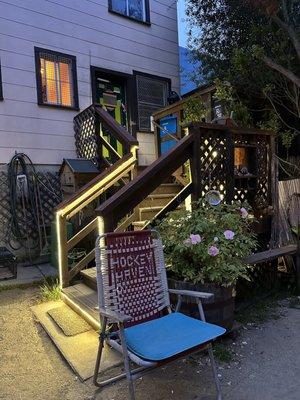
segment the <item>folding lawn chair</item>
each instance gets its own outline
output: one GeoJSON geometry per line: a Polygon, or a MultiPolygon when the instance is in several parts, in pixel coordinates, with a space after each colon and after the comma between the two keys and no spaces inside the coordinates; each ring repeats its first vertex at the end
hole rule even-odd
{"type": "Polygon", "coordinates": [[[217,399],[221,400],[221,391],[211,345],[212,340],[223,334],[226,330],[218,326],[206,323],[201,300],[214,296],[209,293],[168,289],[162,243],[157,231],[139,231],[122,233],[108,233],[99,237],[96,241],[96,254],[97,280],[101,329],[99,340],[99,346],[94,375],[94,383],[98,388],[126,377],[128,381],[129,391],[131,400],[135,399],[133,380],[150,370],[193,352],[203,349],[207,349],[209,354],[217,391],[217,399]],[[122,353],[124,361],[125,373],[101,382],[97,381],[102,352],[105,341],[113,348],[122,353]],[[198,305],[201,321],[187,316],[179,312],[183,296],[189,296],[195,299],[198,305]],[[175,313],[171,311],[169,293],[179,295],[175,313]],[[138,368],[131,370],[130,361],[138,365],[138,368]]]}

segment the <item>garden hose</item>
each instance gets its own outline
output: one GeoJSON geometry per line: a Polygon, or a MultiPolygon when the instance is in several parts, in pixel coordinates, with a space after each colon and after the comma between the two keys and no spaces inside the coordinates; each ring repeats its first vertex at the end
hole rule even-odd
{"type": "Polygon", "coordinates": [[[40,247],[41,250],[47,242],[44,214],[40,193],[39,179],[34,166],[30,158],[25,153],[16,153],[9,162],[8,167],[8,176],[9,196],[10,212],[11,218],[7,240],[12,248],[16,250],[22,247],[25,240],[25,247],[31,256],[29,251],[40,247]],[[20,242],[20,246],[16,248],[15,241],[20,242]]]}

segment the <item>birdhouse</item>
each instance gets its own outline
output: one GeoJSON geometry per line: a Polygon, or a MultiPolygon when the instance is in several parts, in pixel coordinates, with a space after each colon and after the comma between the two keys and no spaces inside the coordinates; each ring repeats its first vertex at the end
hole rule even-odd
{"type": "Polygon", "coordinates": [[[62,191],[64,200],[67,198],[98,175],[100,172],[92,162],[93,161],[83,158],[77,159],[64,159],[59,171],[61,186],[62,191]]]}

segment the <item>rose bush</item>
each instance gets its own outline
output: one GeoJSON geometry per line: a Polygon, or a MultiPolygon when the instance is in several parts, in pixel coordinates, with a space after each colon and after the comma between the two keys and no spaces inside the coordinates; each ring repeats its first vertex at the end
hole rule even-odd
{"type": "Polygon", "coordinates": [[[198,202],[192,211],[180,210],[169,213],[166,218],[159,223],[157,227],[162,237],[167,267],[172,272],[175,279],[196,283],[213,283],[225,286],[234,285],[239,277],[247,279],[250,267],[243,260],[256,248],[256,239],[250,228],[251,219],[248,206],[237,203],[229,205],[224,203],[217,206],[204,205],[198,202]]]}

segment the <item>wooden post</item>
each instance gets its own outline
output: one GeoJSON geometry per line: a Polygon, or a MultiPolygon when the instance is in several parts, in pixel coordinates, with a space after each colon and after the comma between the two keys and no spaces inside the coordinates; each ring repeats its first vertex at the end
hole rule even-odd
{"type": "Polygon", "coordinates": [[[227,155],[226,159],[227,157],[226,185],[226,195],[225,200],[228,204],[229,203],[233,200],[234,196],[234,182],[235,184],[234,177],[234,153],[235,145],[232,133],[229,129],[225,132],[226,138],[226,143],[227,149],[226,148],[227,155]]]}
{"type": "Polygon", "coordinates": [[[160,157],[161,153],[161,149],[160,147],[161,143],[160,138],[160,130],[156,124],[157,122],[158,121],[153,118],[154,124],[153,122],[154,132],[154,137],[155,151],[156,159],[160,157]]]}
{"type": "Polygon", "coordinates": [[[103,217],[104,224],[103,229],[104,227],[104,233],[114,232],[117,226],[117,224],[115,216],[116,215],[110,214],[103,217]]]}
{"type": "Polygon", "coordinates": [[[57,221],[58,225],[57,229],[58,241],[58,249],[59,261],[60,277],[61,283],[62,288],[67,287],[69,284],[68,260],[67,239],[67,229],[66,218],[61,216],[58,216],[57,221]]]}
{"type": "Polygon", "coordinates": [[[269,186],[269,202],[273,208],[272,223],[272,227],[270,241],[270,247],[273,248],[278,246],[279,222],[279,204],[278,181],[278,166],[276,158],[276,147],[275,136],[272,135],[270,138],[269,159],[270,164],[268,176],[269,186]]]}
{"type": "Polygon", "coordinates": [[[193,144],[192,157],[190,161],[191,162],[191,166],[192,190],[192,201],[198,201],[201,196],[201,171],[200,148],[200,135],[201,133],[196,130],[195,126],[191,126],[189,127],[190,135],[193,135],[193,144]]]}

